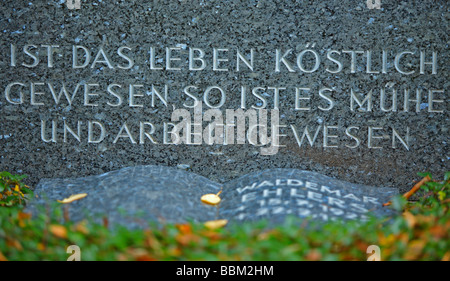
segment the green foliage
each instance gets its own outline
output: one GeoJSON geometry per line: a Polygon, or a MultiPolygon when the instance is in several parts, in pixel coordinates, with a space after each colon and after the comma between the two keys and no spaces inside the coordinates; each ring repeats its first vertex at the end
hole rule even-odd
{"type": "Polygon", "coordinates": [[[7,206],[7,207],[19,205],[19,206],[23,206],[26,202],[33,194],[32,190],[21,181],[27,176],[23,175],[13,175],[8,172],[4,171],[5,172],[0,172],[0,206],[7,206]]]}
{"type": "Polygon", "coordinates": [[[434,181],[428,182],[422,187],[422,191],[424,199],[422,200],[422,204],[430,209],[434,212],[440,211],[444,211],[442,203],[450,197],[450,172],[445,172],[444,179],[443,183],[434,181]]]}
{"type": "Polygon", "coordinates": [[[379,219],[373,218],[366,222],[331,222],[319,227],[312,221],[304,220],[300,223],[293,219],[278,227],[270,227],[264,222],[240,224],[231,224],[223,228],[212,230],[201,224],[190,223],[182,224],[168,224],[161,226],[150,225],[146,230],[129,230],[121,227],[112,229],[104,218],[102,224],[86,221],[76,223],[64,220],[64,211],[60,204],[49,207],[33,217],[29,214],[23,212],[23,206],[0,207],[0,260],[66,260],[71,255],[65,252],[69,245],[78,245],[81,250],[81,260],[295,260],[366,260],[369,256],[366,252],[369,245],[376,245],[380,247],[381,260],[450,260],[450,198],[449,185],[450,176],[448,172],[442,182],[430,181],[421,188],[418,202],[409,202],[400,196],[392,199],[392,206],[402,211],[396,217],[379,219]],[[54,210],[51,215],[48,210],[54,210]]]}

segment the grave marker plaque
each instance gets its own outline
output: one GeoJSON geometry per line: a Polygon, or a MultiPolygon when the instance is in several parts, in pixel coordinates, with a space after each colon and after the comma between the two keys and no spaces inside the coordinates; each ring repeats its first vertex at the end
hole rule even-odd
{"type": "Polygon", "coordinates": [[[292,168],[317,172],[337,179],[359,184],[409,189],[418,172],[430,171],[438,177],[449,167],[448,132],[449,117],[448,94],[448,1],[406,1],[384,0],[372,2],[362,0],[292,1],[258,0],[246,1],[137,1],[59,1],[20,1],[4,0],[0,13],[0,170],[28,174],[30,184],[36,184],[41,178],[72,177],[96,175],[126,167],[141,165],[188,166],[194,172],[217,182],[223,183],[252,172],[270,168],[292,168]]]}
{"type": "Polygon", "coordinates": [[[273,224],[284,222],[288,216],[320,222],[333,221],[366,221],[370,216],[387,217],[395,214],[391,208],[381,206],[399,193],[395,188],[379,188],[354,184],[338,180],[313,172],[290,169],[270,169],[248,174],[223,184],[215,182],[194,173],[176,168],[150,165],[125,168],[100,175],[73,179],[45,179],[40,181],[36,191],[39,199],[31,201],[30,210],[37,211],[40,206],[66,198],[74,194],[87,193],[86,197],[67,205],[70,220],[77,221],[87,218],[101,222],[106,217],[111,225],[119,224],[131,228],[144,228],[149,226],[149,222],[169,223],[204,222],[211,220],[225,219],[232,223],[238,223],[248,221],[256,221],[264,219],[273,224]],[[220,190],[221,203],[213,206],[202,202],[201,197],[206,194],[218,194],[220,190]]]}
{"type": "Polygon", "coordinates": [[[353,184],[347,182],[339,181],[317,173],[292,169],[272,169],[246,175],[230,182],[226,183],[220,210],[220,215],[235,221],[253,221],[264,219],[273,222],[282,222],[288,216],[312,219],[316,221],[350,220],[367,221],[370,215],[379,216],[394,214],[391,210],[381,205],[389,201],[392,196],[398,194],[396,189],[388,188],[378,188],[353,184]]]}
{"type": "Polygon", "coordinates": [[[44,205],[52,206],[51,204],[75,194],[87,193],[86,197],[66,205],[70,221],[80,221],[86,218],[102,223],[103,218],[107,218],[110,225],[123,225],[130,228],[144,228],[149,226],[149,222],[168,223],[193,221],[200,222],[214,219],[217,215],[217,208],[201,204],[199,199],[202,194],[213,192],[217,193],[220,189],[217,183],[195,174],[175,168],[158,166],[137,166],[125,168],[99,175],[70,179],[63,178],[59,179],[45,179],[40,181],[36,190],[37,199],[32,201],[29,210],[36,213],[44,205]]]}

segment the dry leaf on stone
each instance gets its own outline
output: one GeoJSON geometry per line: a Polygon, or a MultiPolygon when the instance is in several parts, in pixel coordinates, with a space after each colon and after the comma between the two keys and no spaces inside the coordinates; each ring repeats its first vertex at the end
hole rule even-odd
{"type": "Polygon", "coordinates": [[[70,197],[66,198],[61,201],[62,200],[57,200],[57,202],[64,204],[70,203],[74,201],[79,200],[87,196],[87,193],[80,193],[82,194],[71,195],[70,197]]]}
{"type": "Polygon", "coordinates": [[[219,196],[220,192],[216,194],[206,194],[201,197],[201,201],[207,204],[212,205],[216,205],[220,203],[221,202],[221,198],[219,196]]]}

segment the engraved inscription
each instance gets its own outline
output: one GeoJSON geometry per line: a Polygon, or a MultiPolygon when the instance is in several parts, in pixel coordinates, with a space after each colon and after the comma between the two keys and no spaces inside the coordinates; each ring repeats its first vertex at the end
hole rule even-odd
{"type": "Polygon", "coordinates": [[[311,181],[294,178],[276,178],[278,179],[253,182],[252,184],[236,189],[240,196],[241,205],[233,210],[235,217],[239,220],[269,217],[273,215],[293,215],[301,217],[307,217],[324,221],[340,219],[349,219],[368,220],[367,216],[371,209],[381,206],[381,202],[375,197],[357,194],[321,184],[311,181]]]}
{"type": "MultiPolygon", "coordinates": [[[[283,146],[283,139],[288,136],[294,139],[299,148],[310,147],[356,149],[362,147],[370,149],[400,149],[410,152],[416,132],[410,124],[388,125],[374,118],[374,114],[388,114],[392,116],[406,114],[447,114],[446,91],[443,86],[430,84],[399,87],[390,82],[368,90],[362,90],[356,85],[343,85],[340,90],[324,85],[311,86],[300,80],[284,85],[252,85],[251,81],[238,81],[231,88],[230,83],[202,85],[190,84],[182,86],[161,81],[122,83],[118,80],[108,83],[94,81],[42,81],[37,79],[10,81],[4,87],[4,103],[11,106],[50,107],[59,106],[94,108],[110,108],[136,110],[148,108],[158,109],[162,108],[173,109],[172,115],[163,123],[155,123],[150,117],[132,122],[124,120],[119,124],[105,124],[103,120],[88,119],[70,120],[64,117],[41,119],[36,126],[40,126],[40,139],[45,143],[77,143],[86,142],[90,144],[126,142],[131,145],[143,144],[162,145],[215,145],[248,144],[262,148],[261,155],[273,155],[283,146]],[[327,116],[345,111],[360,116],[358,122],[343,125],[338,122],[304,122],[301,118],[294,122],[285,123],[280,117],[281,109],[303,114],[323,114],[327,116]],[[227,106],[237,101],[239,108],[227,106]],[[365,125],[360,121],[370,119],[365,125]]],[[[151,72],[195,73],[199,72],[226,73],[265,73],[269,75],[289,74],[312,75],[319,73],[330,75],[367,75],[434,76],[440,74],[439,53],[434,50],[411,50],[387,51],[336,49],[321,50],[314,44],[307,43],[304,49],[277,48],[269,50],[222,47],[207,49],[178,44],[174,46],[137,48],[126,45],[111,49],[106,46],[89,47],[81,45],[35,44],[31,43],[23,45],[10,44],[9,67],[31,69],[42,67],[55,71],[65,64],[73,71],[91,69],[100,74],[107,69],[119,73],[127,73],[138,67],[151,72]],[[137,50],[147,50],[147,59],[144,64],[136,59],[140,55],[137,50]],[[273,56],[267,61],[262,59],[263,53],[273,56]],[[64,62],[62,58],[72,59],[64,62]]],[[[77,2],[67,1],[68,6],[76,8],[77,2]]]]}

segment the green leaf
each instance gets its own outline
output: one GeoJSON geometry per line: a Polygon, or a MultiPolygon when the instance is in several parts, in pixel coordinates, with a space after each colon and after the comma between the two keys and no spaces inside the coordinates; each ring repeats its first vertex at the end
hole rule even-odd
{"type": "Polygon", "coordinates": [[[10,178],[11,180],[19,182],[27,177],[27,175],[14,175],[10,176],[10,178]]]}
{"type": "Polygon", "coordinates": [[[438,197],[440,201],[443,201],[446,197],[446,193],[443,191],[439,191],[438,193],[438,197]]]}
{"type": "Polygon", "coordinates": [[[4,172],[0,172],[0,178],[10,178],[12,176],[9,172],[3,171],[4,172]]]}
{"type": "Polygon", "coordinates": [[[446,181],[450,180],[450,171],[447,171],[444,176],[444,180],[446,181]]]}
{"type": "Polygon", "coordinates": [[[421,172],[417,173],[419,176],[423,178],[428,176],[429,178],[433,178],[432,177],[431,173],[427,172],[421,172]]]}
{"type": "Polygon", "coordinates": [[[400,211],[404,210],[405,207],[407,203],[407,201],[404,197],[399,195],[392,198],[392,206],[395,210],[400,211]]]}
{"type": "Polygon", "coordinates": [[[31,189],[25,188],[21,188],[22,193],[27,194],[33,194],[33,191],[31,189]]]}

